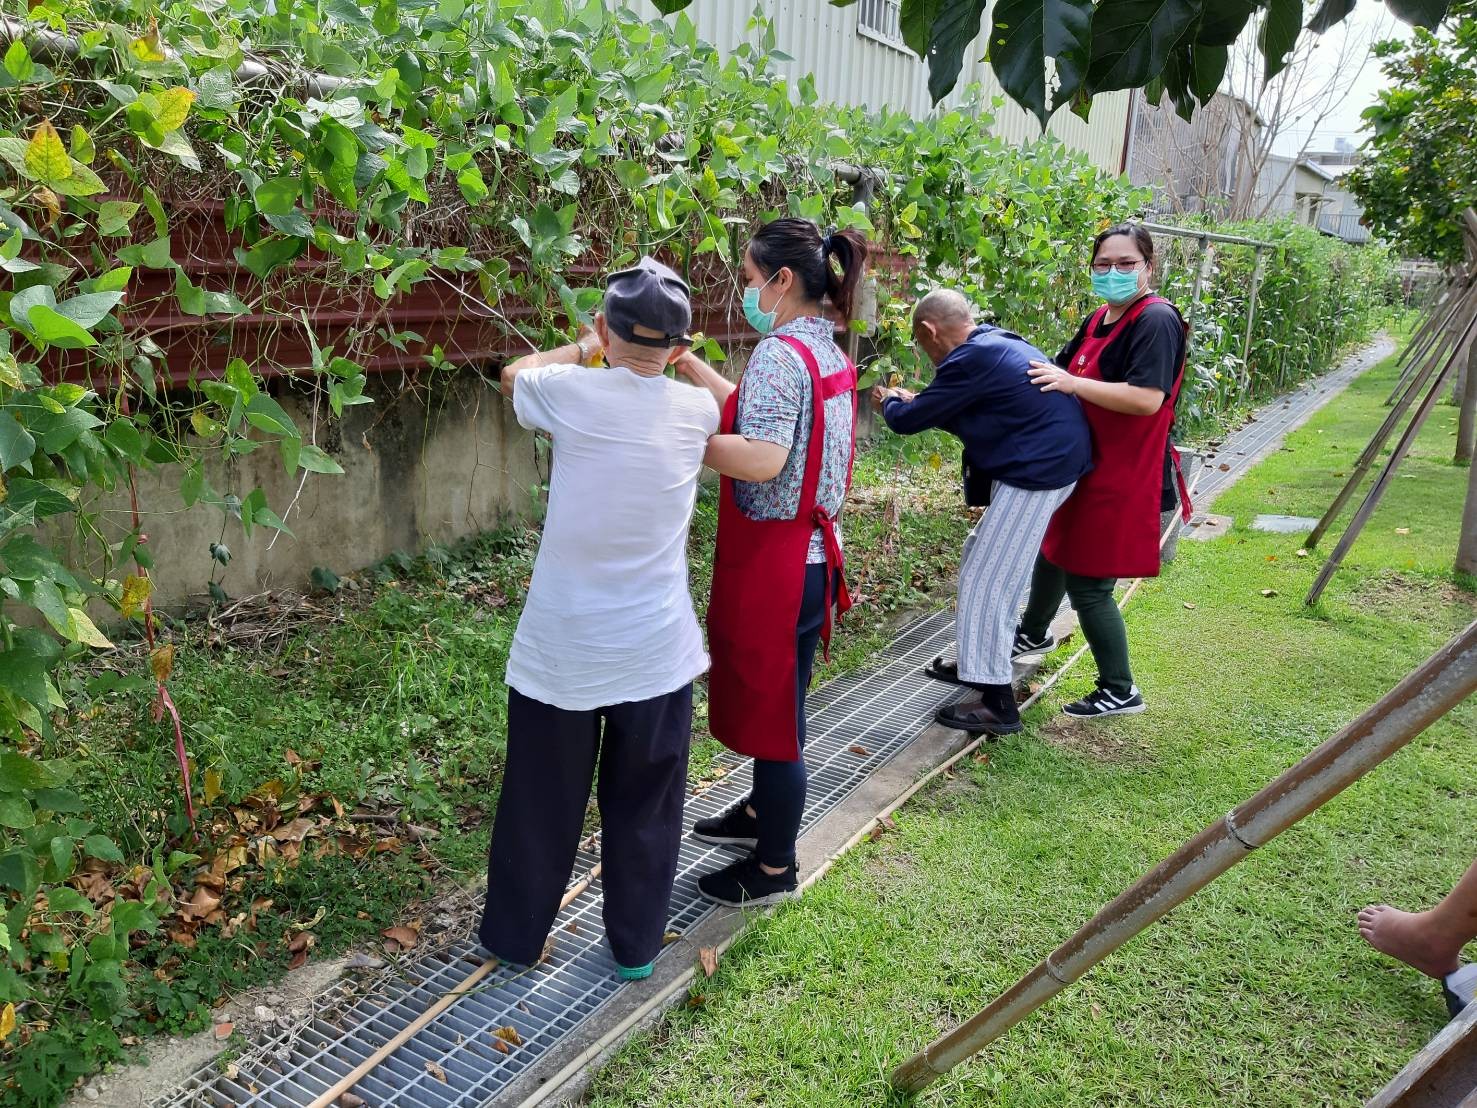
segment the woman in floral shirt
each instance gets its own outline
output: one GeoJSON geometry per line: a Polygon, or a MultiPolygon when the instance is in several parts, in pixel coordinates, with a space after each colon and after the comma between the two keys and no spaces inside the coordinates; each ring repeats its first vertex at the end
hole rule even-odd
{"type": "Polygon", "coordinates": [[[783,217],[759,228],[744,253],[745,317],[763,337],[736,386],[689,353],[677,361],[677,369],[713,392],[723,409],[721,432],[710,440],[706,462],[724,476],[708,629],[712,666],[709,700],[709,729],[726,746],[755,758],[753,792],[718,817],[698,821],[693,834],[703,841],[748,849],[749,856],[698,881],[707,898],[734,906],[770,904],[797,894],[795,847],[805,802],[805,698],[817,643],[829,641],[832,614],[847,609],[838,521],[850,480],[856,409],[855,368],[835,341],[836,326],[849,322],[867,255],[867,241],[855,231],[825,234],[810,220],[783,217]]]}

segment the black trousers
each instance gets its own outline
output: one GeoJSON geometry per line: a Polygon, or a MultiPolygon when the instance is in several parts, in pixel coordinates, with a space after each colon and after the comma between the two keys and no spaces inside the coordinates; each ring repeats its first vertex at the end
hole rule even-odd
{"type": "Polygon", "coordinates": [[[795,862],[797,838],[804,811],[808,782],[808,772],[803,758],[806,735],[806,695],[810,684],[815,654],[825,617],[825,567],[822,563],[807,566],[802,602],[796,628],[796,693],[797,735],[800,748],[800,759],[790,762],[755,759],[750,802],[756,814],[758,843],[755,852],[760,862],[771,867],[785,867],[795,862]]]}
{"type": "Polygon", "coordinates": [[[587,711],[564,711],[509,690],[508,754],[490,847],[487,900],[478,933],[482,945],[503,961],[530,965],[539,959],[572,871],[597,762],[605,925],[616,963],[637,968],[653,960],[662,946],[681,837],[691,732],[692,688],[690,684],[664,696],[587,711]]]}

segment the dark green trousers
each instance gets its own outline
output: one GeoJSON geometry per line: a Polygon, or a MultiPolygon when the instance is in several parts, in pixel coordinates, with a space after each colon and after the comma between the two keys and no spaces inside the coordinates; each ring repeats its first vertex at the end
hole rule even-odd
{"type": "Polygon", "coordinates": [[[1033,572],[1029,598],[1021,620],[1022,631],[1036,640],[1046,634],[1064,596],[1069,598],[1099,670],[1099,686],[1125,697],[1133,686],[1125,624],[1113,597],[1116,579],[1086,577],[1070,574],[1038,555],[1033,572]]]}

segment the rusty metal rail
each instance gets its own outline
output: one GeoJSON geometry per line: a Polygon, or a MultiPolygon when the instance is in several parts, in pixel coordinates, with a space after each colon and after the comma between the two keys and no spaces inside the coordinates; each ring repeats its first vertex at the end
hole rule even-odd
{"type": "Polygon", "coordinates": [[[891,1081],[898,1090],[913,1095],[1001,1036],[1097,964],[1248,855],[1315,810],[1391,756],[1477,690],[1477,625],[1475,621],[1350,724],[1229,814],[1214,822],[1099,912],[1072,937],[975,1017],[941,1037],[897,1068],[891,1081]]]}

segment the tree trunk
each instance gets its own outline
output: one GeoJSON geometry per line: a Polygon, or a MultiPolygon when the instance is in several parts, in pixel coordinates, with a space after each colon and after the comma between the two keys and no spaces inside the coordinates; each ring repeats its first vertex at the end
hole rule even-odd
{"type": "Polygon", "coordinates": [[[1469,468],[1469,482],[1466,497],[1455,567],[1458,572],[1477,576],[1477,464],[1469,468]]]}
{"type": "Polygon", "coordinates": [[[1477,340],[1469,348],[1457,401],[1460,405],[1454,463],[1459,465],[1472,463],[1477,439],[1477,340]]]}

